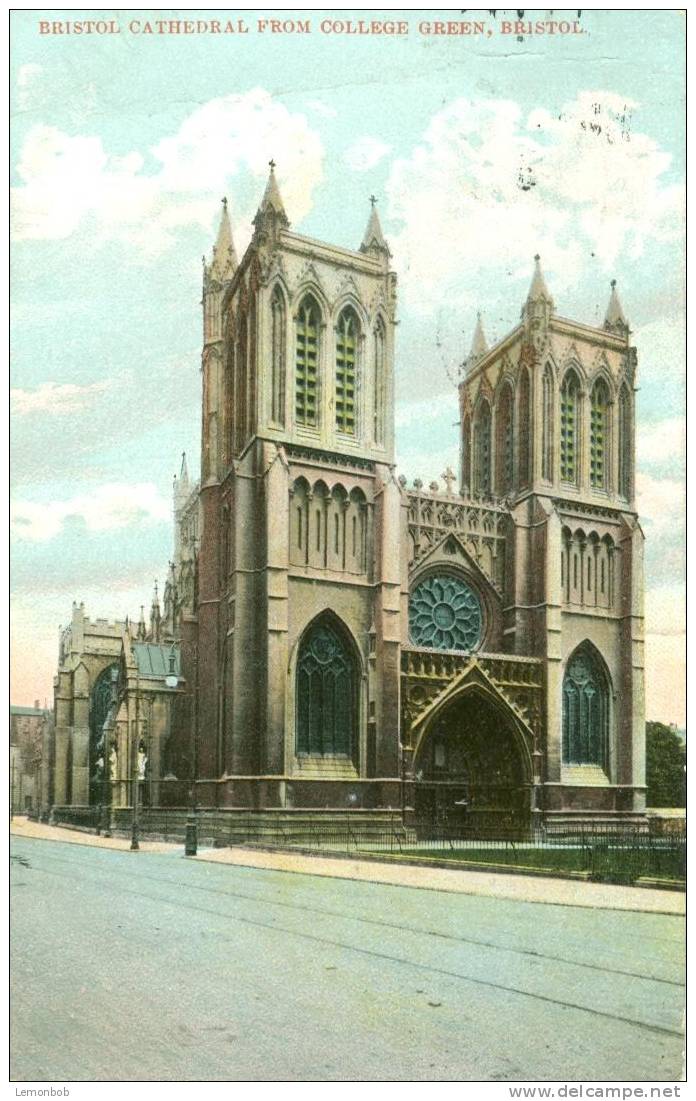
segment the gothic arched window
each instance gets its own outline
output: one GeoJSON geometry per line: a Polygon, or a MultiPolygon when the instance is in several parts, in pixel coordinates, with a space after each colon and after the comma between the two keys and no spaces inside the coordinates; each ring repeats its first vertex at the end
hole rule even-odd
{"type": "Polygon", "coordinates": [[[482,636],[483,618],[481,602],[474,590],[461,578],[444,575],[435,575],[427,578],[416,586],[409,596],[409,627],[411,639],[416,645],[437,649],[471,651],[479,645],[482,636]]]}
{"type": "Polygon", "coordinates": [[[276,286],[271,299],[271,420],[278,425],[285,426],[285,377],[286,333],[286,315],[284,298],[280,287],[276,286]]]}
{"type": "Polygon", "coordinates": [[[474,488],[476,493],[483,494],[490,494],[491,490],[491,416],[490,407],[487,401],[483,399],[477,412],[474,427],[474,488]]]}
{"type": "Polygon", "coordinates": [[[628,500],[631,495],[631,472],[632,466],[631,459],[632,455],[631,438],[631,400],[628,388],[624,385],[621,389],[619,400],[618,448],[619,472],[618,470],[619,493],[628,500]]]}
{"type": "Polygon", "coordinates": [[[530,467],[531,447],[530,383],[528,369],[523,368],[520,377],[518,399],[518,475],[520,487],[529,486],[531,479],[530,467]]]}
{"type": "Polygon", "coordinates": [[[606,382],[600,378],[593,387],[591,394],[590,451],[590,483],[593,488],[607,489],[608,462],[608,426],[609,394],[606,382]]]}
{"type": "Polygon", "coordinates": [[[513,483],[513,402],[511,385],[505,383],[496,411],[497,445],[496,464],[498,488],[499,494],[504,495],[512,491],[513,483]]]}
{"type": "Polygon", "coordinates": [[[318,422],[317,379],[318,374],[319,328],[320,313],[316,301],[309,295],[303,299],[298,311],[296,325],[295,384],[295,414],[297,424],[316,427],[318,422]]]}
{"type": "Polygon", "coordinates": [[[335,423],[338,431],[350,435],[356,435],[356,388],[358,321],[353,309],[347,306],[339,317],[336,329],[336,370],[335,393],[335,423]]]}
{"type": "Polygon", "coordinates": [[[561,390],[560,441],[560,476],[562,482],[577,484],[578,431],[579,382],[577,376],[573,370],[569,370],[565,376],[561,390]]]}
{"type": "Polygon", "coordinates": [[[235,448],[237,452],[242,448],[244,442],[246,425],[248,362],[247,327],[246,317],[243,313],[238,322],[235,356],[234,412],[235,420],[235,448]]]}
{"type": "Polygon", "coordinates": [[[569,659],[563,681],[562,749],[564,764],[591,764],[606,768],[608,760],[609,694],[606,674],[591,647],[585,644],[580,646],[569,659]]]}
{"type": "Polygon", "coordinates": [[[296,750],[299,755],[351,756],[355,745],[357,726],[358,673],[355,659],[339,631],[327,620],[322,619],[308,630],[301,643],[297,666],[296,687],[296,750]]]}
{"type": "Polygon", "coordinates": [[[542,477],[547,481],[553,481],[553,441],[554,419],[554,386],[553,371],[551,365],[547,364],[543,375],[542,446],[542,477]]]}
{"type": "Polygon", "coordinates": [[[386,341],[386,334],[383,320],[379,316],[374,330],[375,348],[374,375],[374,442],[380,446],[384,444],[385,425],[386,385],[385,357],[386,341]]]}
{"type": "Polygon", "coordinates": [[[461,486],[469,492],[471,489],[471,418],[468,413],[463,417],[462,424],[461,467],[461,486]]]}

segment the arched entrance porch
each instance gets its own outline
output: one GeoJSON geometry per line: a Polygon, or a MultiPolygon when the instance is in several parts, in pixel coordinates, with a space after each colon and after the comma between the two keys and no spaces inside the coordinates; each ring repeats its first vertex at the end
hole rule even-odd
{"type": "Polygon", "coordinates": [[[480,687],[473,687],[446,703],[436,712],[419,737],[414,759],[414,808],[417,823],[445,828],[466,826],[487,831],[527,828],[530,821],[532,776],[530,755],[521,729],[513,713],[480,687]]]}

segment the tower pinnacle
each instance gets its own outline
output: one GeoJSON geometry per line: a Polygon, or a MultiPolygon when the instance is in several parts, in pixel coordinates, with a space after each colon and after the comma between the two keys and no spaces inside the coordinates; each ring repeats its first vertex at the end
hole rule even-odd
{"type": "Polygon", "coordinates": [[[627,333],[629,328],[616,288],[616,279],[611,279],[611,292],[604,323],[604,330],[612,331],[623,334],[627,333]]]}
{"type": "Polygon", "coordinates": [[[222,202],[223,208],[216,241],[213,251],[213,257],[207,272],[209,278],[221,282],[230,281],[238,265],[236,253],[234,246],[228,209],[227,198],[223,197],[222,202]]]}
{"type": "Polygon", "coordinates": [[[387,258],[391,255],[386,241],[383,234],[379,217],[376,207],[377,200],[375,196],[371,195],[369,200],[371,205],[371,209],[367,225],[362,242],[360,246],[360,251],[364,253],[371,252],[380,253],[387,258]]]}
{"type": "Polygon", "coordinates": [[[284,206],[275,174],[275,162],[272,158],[269,162],[270,172],[264,194],[256,214],[253,220],[253,224],[259,232],[266,224],[269,219],[277,223],[283,228],[288,228],[290,224],[284,206]]]}

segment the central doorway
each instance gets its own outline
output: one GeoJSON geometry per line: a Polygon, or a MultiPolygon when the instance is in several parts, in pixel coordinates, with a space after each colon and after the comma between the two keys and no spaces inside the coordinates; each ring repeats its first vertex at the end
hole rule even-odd
{"type": "Polygon", "coordinates": [[[513,717],[483,692],[471,690],[446,706],[435,719],[419,747],[414,765],[415,785],[415,815],[418,823],[445,829],[469,827],[474,831],[492,832],[524,829],[530,821],[530,771],[528,759],[513,717]]]}

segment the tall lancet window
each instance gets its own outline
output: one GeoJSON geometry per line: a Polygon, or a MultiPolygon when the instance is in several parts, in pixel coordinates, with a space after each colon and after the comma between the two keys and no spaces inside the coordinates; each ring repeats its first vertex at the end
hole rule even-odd
{"type": "Polygon", "coordinates": [[[356,375],[358,328],[357,318],[352,308],[345,308],[340,315],[336,329],[336,364],[335,409],[336,427],[339,432],[351,435],[356,435],[356,375]]]}
{"type": "Polygon", "coordinates": [[[608,468],[608,414],[609,398],[608,389],[605,381],[601,379],[594,384],[591,395],[590,448],[590,483],[593,488],[606,489],[608,468]]]}
{"type": "Polygon", "coordinates": [[[235,447],[238,452],[243,445],[245,439],[247,398],[248,349],[247,342],[247,323],[246,316],[242,315],[238,323],[235,357],[234,409],[235,425],[235,447]]]}
{"type": "Polygon", "coordinates": [[[528,486],[531,480],[530,469],[531,445],[530,381],[528,369],[523,368],[520,375],[518,397],[518,475],[520,487],[528,486]]]}
{"type": "Polygon", "coordinates": [[[542,400],[543,407],[542,440],[542,477],[547,481],[553,481],[554,412],[554,386],[553,371],[551,365],[547,364],[544,372],[542,400]]]}
{"type": "Polygon", "coordinates": [[[565,375],[561,391],[560,444],[560,476],[562,481],[573,484],[577,484],[579,382],[574,371],[570,370],[565,375]]]}
{"type": "Polygon", "coordinates": [[[296,693],[296,752],[301,755],[352,756],[357,726],[357,696],[358,672],[352,652],[343,634],[327,617],[312,625],[302,639],[297,664],[296,693]]]}
{"type": "Polygon", "coordinates": [[[513,402],[511,386],[507,383],[503,387],[496,413],[497,441],[496,467],[497,471],[498,491],[502,496],[512,491],[513,484],[513,402]]]}
{"type": "Polygon", "coordinates": [[[386,334],[383,320],[379,316],[374,331],[375,348],[374,371],[374,441],[379,447],[384,444],[385,431],[386,381],[385,362],[386,334]]]}
{"type": "Polygon", "coordinates": [[[628,388],[624,385],[621,389],[619,400],[618,449],[618,465],[619,493],[628,500],[631,496],[631,459],[632,455],[631,438],[631,398],[628,388]]]}
{"type": "Polygon", "coordinates": [[[285,422],[285,359],[286,337],[286,316],[285,305],[282,291],[276,286],[271,299],[271,420],[276,424],[284,426],[285,422]]]}
{"type": "Polygon", "coordinates": [[[461,473],[461,484],[467,491],[471,491],[471,418],[468,413],[463,417],[462,428],[461,473]]]}
{"type": "Polygon", "coordinates": [[[296,328],[295,399],[295,414],[297,424],[316,427],[318,422],[317,378],[318,372],[319,337],[319,309],[314,299],[308,295],[303,300],[298,311],[296,328]]]}
{"type": "Polygon", "coordinates": [[[491,416],[489,403],[484,399],[481,403],[477,412],[474,427],[474,490],[480,494],[490,494],[491,490],[491,416]]]}
{"type": "Polygon", "coordinates": [[[606,769],[608,763],[609,695],[607,678],[598,656],[589,645],[583,644],[574,653],[568,661],[563,683],[562,749],[564,763],[598,765],[606,769]]]}

